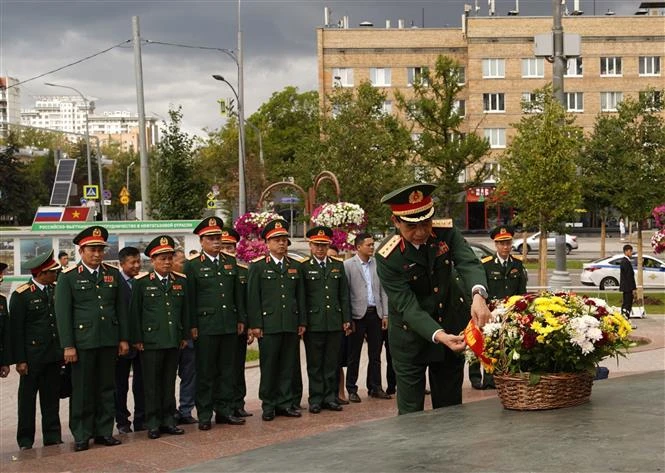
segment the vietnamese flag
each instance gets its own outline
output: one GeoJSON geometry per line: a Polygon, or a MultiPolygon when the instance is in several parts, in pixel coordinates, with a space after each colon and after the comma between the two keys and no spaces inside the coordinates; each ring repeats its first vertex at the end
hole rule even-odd
{"type": "Polygon", "coordinates": [[[90,208],[77,206],[78,207],[66,207],[60,222],[66,222],[87,221],[90,208]]]}
{"type": "Polygon", "coordinates": [[[474,323],[471,319],[468,324],[463,333],[465,341],[468,346],[485,365],[491,364],[490,360],[483,354],[484,346],[483,337],[482,333],[474,323]]]}

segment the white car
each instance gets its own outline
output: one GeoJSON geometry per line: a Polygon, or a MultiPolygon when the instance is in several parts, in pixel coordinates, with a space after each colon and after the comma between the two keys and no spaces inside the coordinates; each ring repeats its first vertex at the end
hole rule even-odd
{"type": "MultiPolygon", "coordinates": [[[[535,251],[539,251],[540,231],[526,238],[527,252],[535,251]]],[[[569,254],[574,249],[578,249],[577,237],[575,236],[566,234],[565,237],[566,253],[569,254]]],[[[553,232],[549,232],[547,239],[547,247],[548,251],[555,251],[555,242],[556,234],[553,232]]],[[[513,240],[513,249],[519,253],[522,253],[523,238],[518,238],[513,240]]]]}
{"type": "MultiPolygon", "coordinates": [[[[624,257],[623,253],[613,256],[600,259],[584,264],[580,280],[583,285],[597,286],[602,290],[610,288],[618,288],[620,277],[620,262],[624,257]]],[[[644,288],[657,288],[661,289],[665,288],[665,262],[650,256],[643,256],[643,276],[644,288]]],[[[637,256],[633,256],[631,259],[633,267],[637,269],[637,256]]]]}

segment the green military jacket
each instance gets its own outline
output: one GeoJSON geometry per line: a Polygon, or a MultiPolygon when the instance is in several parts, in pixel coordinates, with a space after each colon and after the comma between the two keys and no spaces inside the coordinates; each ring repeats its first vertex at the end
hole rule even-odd
{"type": "Polygon", "coordinates": [[[132,343],[143,343],[145,350],[178,348],[181,341],[189,338],[189,309],[186,276],[182,274],[173,272],[168,275],[168,284],[164,285],[156,273],[152,271],[136,278],[133,284],[130,306],[130,320],[132,320],[132,328],[131,339],[132,343]]]}
{"type": "Polygon", "coordinates": [[[63,348],[72,347],[79,349],[90,349],[104,347],[117,346],[120,341],[129,341],[129,330],[127,308],[119,286],[121,276],[118,269],[105,263],[101,263],[96,280],[83,264],[79,264],[61,272],[56,285],[55,302],[55,311],[60,342],[63,348]]]}
{"type": "Polygon", "coordinates": [[[247,295],[248,273],[248,265],[243,263],[237,262],[238,270],[238,275],[240,284],[242,291],[243,307],[245,308],[245,312],[243,315],[243,321],[247,326],[247,316],[246,312],[247,306],[247,295]]]}
{"type": "Polygon", "coordinates": [[[5,366],[9,366],[11,363],[11,357],[9,327],[9,317],[6,297],[0,294],[0,365],[5,366]]]}
{"type": "Polygon", "coordinates": [[[219,335],[237,333],[238,323],[245,323],[244,295],[235,256],[222,252],[218,253],[219,262],[217,268],[204,252],[200,254],[186,262],[184,271],[187,278],[187,286],[189,305],[190,328],[197,328],[199,335],[219,335]]]}
{"type": "Polygon", "coordinates": [[[50,295],[46,294],[45,290],[40,289],[34,282],[30,281],[18,287],[11,296],[10,303],[10,332],[12,340],[12,363],[49,363],[63,360],[64,356],[58,335],[53,298],[54,286],[49,287],[50,295]]]}
{"type": "Polygon", "coordinates": [[[486,274],[488,282],[488,294],[490,299],[502,299],[508,296],[517,295],[526,293],[526,289],[528,278],[527,273],[519,256],[510,255],[504,268],[496,255],[483,258],[482,261],[486,274]]]}
{"type": "Polygon", "coordinates": [[[339,331],[343,330],[343,324],[351,321],[348,284],[342,260],[335,258],[327,257],[325,263],[325,269],[320,267],[315,258],[304,259],[302,268],[304,276],[306,301],[306,320],[308,332],[324,332],[339,331]]]}
{"type": "Polygon", "coordinates": [[[432,343],[432,336],[436,330],[442,329],[449,333],[458,334],[464,329],[470,318],[470,300],[472,287],[478,285],[487,286],[484,270],[471,248],[466,243],[460,232],[453,227],[450,219],[433,221],[432,235],[419,250],[398,235],[386,238],[379,246],[376,257],[378,276],[388,297],[389,311],[389,329],[391,333],[391,350],[402,354],[403,358],[412,361],[432,361],[442,359],[445,353],[442,345],[432,343]]]}
{"type": "Polygon", "coordinates": [[[304,291],[303,272],[301,263],[289,257],[285,257],[281,271],[270,255],[255,260],[249,265],[248,284],[248,315],[250,328],[261,328],[265,334],[270,334],[286,332],[297,332],[298,326],[307,326],[304,291]]]}

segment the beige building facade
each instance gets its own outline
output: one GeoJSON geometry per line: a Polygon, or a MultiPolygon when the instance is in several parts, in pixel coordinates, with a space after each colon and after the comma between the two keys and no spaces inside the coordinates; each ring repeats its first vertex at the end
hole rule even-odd
{"type": "MultiPolygon", "coordinates": [[[[402,116],[393,99],[397,90],[409,98],[414,78],[423,67],[433,68],[437,56],[445,55],[456,59],[464,69],[465,87],[458,98],[465,117],[465,132],[475,132],[489,139],[491,150],[488,160],[496,167],[500,167],[500,157],[514,133],[513,123],[519,122],[524,113],[522,104],[534,90],[552,82],[552,64],[544,57],[536,57],[534,50],[535,35],[552,33],[552,17],[468,17],[460,28],[319,28],[317,32],[318,78],[321,110],[329,110],[328,95],[337,87],[356,87],[363,81],[369,81],[386,92],[385,112],[402,116]]],[[[665,16],[569,16],[562,19],[565,34],[580,35],[580,53],[579,57],[568,57],[564,85],[567,108],[587,133],[591,133],[597,114],[612,113],[621,100],[652,88],[662,91],[665,87],[665,16]]],[[[482,230],[510,220],[510,210],[490,203],[496,180],[492,177],[480,188],[468,188],[463,225],[469,230],[482,230]]]]}

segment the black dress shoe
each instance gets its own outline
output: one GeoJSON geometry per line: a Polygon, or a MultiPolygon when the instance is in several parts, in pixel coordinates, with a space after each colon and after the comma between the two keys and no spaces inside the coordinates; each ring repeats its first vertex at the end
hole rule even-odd
{"type": "Polygon", "coordinates": [[[302,406],[299,404],[292,404],[291,408],[297,410],[302,410],[302,406]]]}
{"type": "Polygon", "coordinates": [[[198,423],[198,420],[190,415],[191,416],[178,417],[177,420],[177,425],[186,425],[198,423]]]}
{"type": "Polygon", "coordinates": [[[236,417],[231,415],[227,416],[218,414],[215,418],[215,422],[218,424],[241,425],[245,424],[246,422],[244,418],[236,417]]]}
{"type": "Polygon", "coordinates": [[[473,389],[475,389],[479,390],[483,389],[482,384],[479,382],[472,382],[471,384],[473,389]]]}
{"type": "Polygon", "coordinates": [[[161,437],[161,434],[159,429],[149,429],[147,435],[149,439],[157,439],[161,437]]]}
{"type": "Polygon", "coordinates": [[[342,411],[343,407],[336,402],[332,401],[334,402],[325,403],[323,404],[323,408],[328,410],[335,411],[342,411]]]}
{"type": "Polygon", "coordinates": [[[89,449],[89,442],[87,441],[83,441],[81,442],[75,442],[75,444],[74,451],[77,452],[84,451],[89,449]]]}
{"type": "Polygon", "coordinates": [[[118,439],[112,436],[96,436],[94,439],[94,443],[97,444],[107,446],[115,446],[121,444],[122,442],[118,439]]]}
{"type": "Polygon", "coordinates": [[[263,412],[262,415],[262,420],[267,421],[273,421],[275,418],[275,413],[274,411],[270,411],[268,412],[263,412]]]}
{"type": "Polygon", "coordinates": [[[350,402],[359,403],[361,402],[361,399],[357,393],[350,393],[349,396],[349,400],[350,402]]]}
{"type": "Polygon", "coordinates": [[[302,415],[300,411],[291,407],[284,409],[276,409],[276,414],[280,416],[291,417],[295,418],[297,417],[301,417],[302,415]]]}
{"type": "Polygon", "coordinates": [[[337,399],[336,397],[336,402],[341,405],[347,405],[349,404],[349,400],[345,399],[342,399],[338,397],[337,399]]]}
{"type": "Polygon", "coordinates": [[[425,395],[430,395],[431,393],[430,389],[425,389],[425,395]]]}
{"type": "Polygon", "coordinates": [[[313,404],[309,406],[309,412],[313,414],[317,414],[321,412],[321,406],[318,404],[313,404]]]}
{"type": "Polygon", "coordinates": [[[172,435],[181,435],[185,433],[186,432],[182,429],[176,426],[160,426],[159,431],[162,433],[164,433],[172,435]]]}
{"type": "Polygon", "coordinates": [[[210,421],[206,421],[208,422],[199,422],[198,429],[204,431],[210,430],[212,426],[210,421]]]}
{"type": "Polygon", "coordinates": [[[131,427],[129,424],[124,424],[126,425],[119,425],[117,428],[119,434],[127,434],[132,432],[132,428],[131,427]]]}
{"type": "Polygon", "coordinates": [[[381,399],[392,399],[392,397],[384,391],[381,389],[378,390],[370,392],[370,397],[381,399]]]}
{"type": "Polygon", "coordinates": [[[386,391],[387,394],[392,395],[396,394],[396,388],[394,387],[388,387],[386,391]]]}
{"type": "Polygon", "coordinates": [[[237,417],[241,417],[241,418],[253,416],[253,414],[247,411],[243,408],[239,408],[234,411],[234,416],[237,417]]]}

